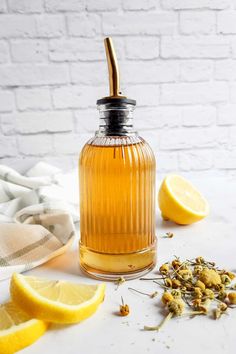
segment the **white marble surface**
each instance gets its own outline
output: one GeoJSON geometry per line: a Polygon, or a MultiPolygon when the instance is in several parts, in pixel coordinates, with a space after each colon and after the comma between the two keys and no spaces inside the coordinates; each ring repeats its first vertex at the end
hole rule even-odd
{"type": "MultiPolygon", "coordinates": [[[[236,326],[236,309],[229,312],[218,321],[205,317],[172,319],[161,332],[146,332],[142,330],[143,326],[158,324],[163,316],[159,305],[160,295],[154,299],[129,292],[128,287],[130,286],[147,291],[152,291],[156,289],[155,283],[134,280],[125,283],[116,290],[116,286],[112,283],[107,283],[107,288],[105,301],[94,316],[80,324],[64,327],[53,326],[43,337],[30,347],[21,351],[22,354],[40,354],[44,353],[71,354],[84,353],[95,354],[99,353],[112,354],[124,353],[129,354],[159,353],[178,354],[234,354],[236,350],[235,330],[236,326]],[[130,306],[131,310],[130,316],[122,318],[114,314],[119,308],[121,295],[130,306]]],[[[161,221],[159,211],[157,217],[157,233],[159,237],[158,252],[158,267],[161,263],[170,259],[175,255],[185,258],[191,258],[199,255],[216,262],[220,266],[236,272],[236,181],[228,179],[199,179],[194,181],[210,202],[211,212],[207,219],[194,225],[182,227],[169,223],[161,221]],[[168,231],[172,231],[175,235],[173,239],[160,238],[168,231]]],[[[83,276],[78,269],[78,257],[75,243],[73,250],[28,273],[51,278],[65,279],[70,281],[91,283],[95,281],[83,276]]],[[[0,302],[6,301],[9,296],[8,288],[9,281],[0,282],[0,302]]],[[[157,269],[152,272],[157,275],[157,269]]]]}

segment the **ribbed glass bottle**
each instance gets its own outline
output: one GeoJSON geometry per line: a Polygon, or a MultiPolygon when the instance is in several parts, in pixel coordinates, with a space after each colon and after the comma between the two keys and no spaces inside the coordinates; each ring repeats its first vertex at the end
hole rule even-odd
{"type": "Polygon", "coordinates": [[[79,162],[80,178],[80,230],[81,234],[80,245],[80,263],[83,270],[95,277],[109,279],[116,278],[119,274],[130,278],[138,276],[148,271],[155,265],[156,251],[155,222],[155,157],[149,145],[132,130],[132,105],[124,105],[120,108],[109,105],[100,106],[101,123],[99,131],[84,147],[81,153],[79,162]],[[121,121],[117,126],[117,119],[121,121]]]}

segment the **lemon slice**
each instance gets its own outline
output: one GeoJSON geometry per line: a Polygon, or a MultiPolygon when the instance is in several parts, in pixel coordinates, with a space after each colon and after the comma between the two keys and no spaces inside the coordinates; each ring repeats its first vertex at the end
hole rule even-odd
{"type": "Polygon", "coordinates": [[[40,320],[34,319],[24,312],[16,305],[12,302],[5,303],[7,304],[0,305],[0,354],[11,354],[16,352],[28,346],[34,342],[43,335],[47,328],[48,324],[40,320]]]}
{"type": "Polygon", "coordinates": [[[105,292],[105,284],[93,285],[71,283],[64,281],[55,281],[14,273],[11,280],[10,291],[13,301],[21,307],[26,312],[31,316],[45,321],[59,323],[74,323],[82,321],[92,315],[97,309],[100,303],[103,301],[105,292]]]}
{"type": "Polygon", "coordinates": [[[169,219],[179,224],[191,224],[200,220],[207,216],[209,212],[209,206],[207,201],[202,195],[192,184],[182,177],[177,175],[168,175],[163,181],[159,191],[158,199],[161,212],[164,219],[169,219]]]}

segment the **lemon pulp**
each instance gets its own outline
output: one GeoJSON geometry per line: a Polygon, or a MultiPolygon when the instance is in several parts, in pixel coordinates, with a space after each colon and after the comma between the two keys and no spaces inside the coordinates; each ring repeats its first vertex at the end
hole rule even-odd
{"type": "Polygon", "coordinates": [[[31,316],[45,321],[59,323],[73,323],[82,321],[93,314],[97,309],[100,303],[103,301],[105,292],[105,284],[93,285],[72,283],[65,281],[53,280],[49,280],[15,273],[12,277],[10,289],[12,299],[25,311],[31,316]]]}
{"type": "Polygon", "coordinates": [[[169,219],[179,224],[190,224],[198,221],[202,219],[209,214],[209,206],[207,201],[197,189],[188,181],[184,178],[180,176],[176,175],[168,175],[163,181],[159,191],[158,198],[159,205],[162,215],[164,219],[169,219]]]}

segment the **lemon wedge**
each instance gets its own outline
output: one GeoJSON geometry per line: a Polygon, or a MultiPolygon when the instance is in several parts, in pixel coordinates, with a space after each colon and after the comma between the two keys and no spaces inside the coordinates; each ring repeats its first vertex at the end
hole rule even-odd
{"type": "Polygon", "coordinates": [[[162,213],[162,217],[167,220],[169,219],[179,224],[185,225],[194,223],[202,219],[208,215],[209,211],[209,206],[207,201],[197,189],[189,182],[184,178],[178,175],[171,174],[166,176],[161,185],[158,196],[158,200],[160,209],[162,213]]]}
{"type": "Polygon", "coordinates": [[[32,319],[29,315],[24,312],[16,305],[12,302],[5,303],[7,304],[0,305],[0,353],[5,354],[12,354],[28,346],[34,342],[43,335],[47,328],[48,324],[40,320],[36,319],[32,319]]]}
{"type": "Polygon", "coordinates": [[[10,291],[12,299],[19,306],[32,317],[45,321],[57,323],[74,323],[79,322],[89,317],[96,311],[100,303],[103,301],[105,292],[105,284],[94,285],[70,283],[71,282],[55,280],[56,281],[30,276],[24,276],[21,274],[14,273],[11,280],[10,291]]]}

